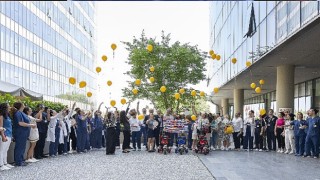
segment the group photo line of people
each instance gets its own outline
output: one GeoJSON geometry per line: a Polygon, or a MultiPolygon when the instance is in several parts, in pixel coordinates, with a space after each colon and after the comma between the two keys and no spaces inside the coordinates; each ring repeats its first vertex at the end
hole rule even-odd
{"type": "Polygon", "coordinates": [[[20,102],[15,102],[11,108],[8,103],[0,103],[0,171],[7,170],[15,167],[7,162],[8,152],[11,142],[15,142],[14,157],[14,166],[25,166],[29,163],[34,163],[44,158],[54,158],[60,155],[66,155],[72,153],[85,153],[91,150],[106,148],[106,155],[113,155],[122,146],[122,153],[145,150],[149,152],[169,153],[173,150],[181,153],[191,151],[207,154],[211,151],[219,150],[252,151],[276,151],[280,153],[293,154],[297,156],[319,158],[320,120],[317,109],[311,108],[305,116],[299,112],[295,115],[289,112],[279,112],[276,117],[272,109],[265,111],[255,118],[253,110],[249,111],[248,116],[243,119],[241,113],[235,113],[234,118],[230,119],[228,115],[224,115],[208,113],[197,113],[193,105],[191,114],[187,108],[182,114],[174,113],[170,107],[164,114],[159,110],[142,108],[142,112],[140,114],[138,101],[136,109],[130,109],[130,101],[126,110],[117,111],[119,109],[106,107],[106,114],[102,115],[101,107],[103,103],[99,105],[97,110],[86,111],[77,107],[75,102],[70,109],[67,105],[59,113],[40,104],[33,110],[20,102]],[[46,140],[49,144],[49,156],[44,154],[46,140]],[[26,147],[29,142],[29,147],[25,158],[26,147]],[[124,136],[120,138],[121,131],[124,136]]]}

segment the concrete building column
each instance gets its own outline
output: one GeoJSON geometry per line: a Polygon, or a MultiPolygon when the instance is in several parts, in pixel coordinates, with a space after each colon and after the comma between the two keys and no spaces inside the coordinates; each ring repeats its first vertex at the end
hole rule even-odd
{"type": "Polygon", "coordinates": [[[234,89],[234,114],[239,112],[243,115],[244,98],[244,90],[242,89],[234,89]]]}
{"type": "Polygon", "coordinates": [[[276,93],[277,107],[276,111],[279,112],[279,108],[291,108],[293,112],[294,108],[294,66],[292,65],[283,65],[277,67],[277,76],[276,93]]]}
{"type": "Polygon", "coordinates": [[[223,98],[225,99],[221,99],[221,106],[222,112],[219,113],[222,115],[230,114],[229,113],[229,101],[228,103],[229,99],[227,98],[223,98]]]}

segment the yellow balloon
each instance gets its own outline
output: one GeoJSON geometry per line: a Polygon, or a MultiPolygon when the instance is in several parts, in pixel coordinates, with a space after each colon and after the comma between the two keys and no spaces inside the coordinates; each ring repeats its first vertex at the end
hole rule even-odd
{"type": "Polygon", "coordinates": [[[260,85],[264,85],[265,83],[265,82],[262,78],[259,82],[260,85]]]}
{"type": "Polygon", "coordinates": [[[261,88],[259,87],[258,86],[255,90],[255,92],[259,94],[260,92],[261,94],[261,88]]]}
{"type": "Polygon", "coordinates": [[[183,88],[182,87],[179,91],[180,94],[184,94],[185,93],[185,89],[183,88]]]}
{"type": "Polygon", "coordinates": [[[86,87],[87,83],[85,81],[82,81],[79,83],[79,87],[82,88],[86,87]]]}
{"type": "Polygon", "coordinates": [[[232,134],[234,131],[233,127],[230,125],[229,125],[225,127],[225,133],[228,134],[232,134]]]}
{"type": "Polygon", "coordinates": [[[122,98],[124,99],[121,99],[121,103],[122,105],[126,104],[126,99],[122,98]]]}
{"type": "Polygon", "coordinates": [[[216,59],[216,54],[212,54],[211,57],[213,60],[216,59]]]}
{"type": "Polygon", "coordinates": [[[211,49],[209,52],[210,55],[213,55],[214,53],[213,49],[212,51],[211,49]]]}
{"type": "Polygon", "coordinates": [[[116,104],[116,101],[115,100],[111,100],[110,103],[110,104],[113,108],[116,104]]]}
{"type": "Polygon", "coordinates": [[[166,92],[166,87],[165,86],[161,86],[160,90],[162,93],[166,92]]]}
{"type": "Polygon", "coordinates": [[[176,100],[180,99],[180,94],[179,93],[175,93],[174,97],[175,97],[176,100]]]}
{"type": "Polygon", "coordinates": [[[237,60],[236,58],[232,58],[232,63],[235,64],[236,64],[237,60]]]}
{"type": "Polygon", "coordinates": [[[191,93],[192,96],[196,96],[196,94],[197,94],[195,90],[192,90],[191,93]]]}
{"type": "Polygon", "coordinates": [[[76,83],[76,79],[74,77],[70,77],[69,79],[69,83],[73,85],[76,83]]]}
{"type": "Polygon", "coordinates": [[[152,84],[155,80],[155,78],[154,77],[150,77],[149,79],[152,84]]]}
{"type": "Polygon", "coordinates": [[[139,121],[144,120],[144,116],[145,115],[141,114],[139,115],[138,116],[138,120],[141,120],[139,121]]]}
{"type": "Polygon", "coordinates": [[[250,67],[251,66],[251,62],[250,61],[246,61],[246,67],[250,67]]]}
{"type": "Polygon", "coordinates": [[[255,83],[251,83],[250,86],[252,89],[256,88],[256,84],[255,83]]]}
{"type": "Polygon", "coordinates": [[[149,68],[150,72],[154,72],[155,68],[152,66],[149,68]]]}
{"type": "Polygon", "coordinates": [[[107,61],[107,56],[105,55],[103,55],[102,58],[103,61],[107,61]]]}
{"type": "Polygon", "coordinates": [[[96,67],[96,72],[99,73],[101,72],[101,67],[96,67]]]}
{"type": "Polygon", "coordinates": [[[154,51],[153,50],[153,46],[150,44],[147,45],[147,50],[150,52],[154,51]]]}
{"type": "Polygon", "coordinates": [[[260,109],[260,115],[265,115],[266,114],[266,110],[264,109],[260,109]]]}
{"type": "Polygon", "coordinates": [[[115,50],[117,47],[118,46],[114,43],[112,44],[111,45],[112,50],[115,50]]]}
{"type": "Polygon", "coordinates": [[[192,115],[191,118],[194,122],[197,118],[196,115],[192,115]]]}
{"type": "Polygon", "coordinates": [[[138,94],[138,90],[137,89],[133,89],[132,91],[134,95],[138,94]]]}
{"type": "Polygon", "coordinates": [[[107,83],[108,86],[111,86],[112,85],[112,81],[108,80],[107,83]]]}
{"type": "Polygon", "coordinates": [[[140,79],[136,79],[135,84],[138,86],[142,85],[141,84],[141,80],[140,79]]]}
{"type": "Polygon", "coordinates": [[[222,58],[221,57],[220,55],[217,55],[216,58],[218,61],[222,58]]]}
{"type": "Polygon", "coordinates": [[[92,95],[92,93],[91,92],[87,92],[87,97],[91,97],[92,95]]]}
{"type": "Polygon", "coordinates": [[[200,94],[201,97],[205,96],[205,92],[201,91],[200,94]]]}
{"type": "Polygon", "coordinates": [[[219,91],[219,87],[218,89],[217,87],[213,89],[214,93],[218,93],[219,91]]]}

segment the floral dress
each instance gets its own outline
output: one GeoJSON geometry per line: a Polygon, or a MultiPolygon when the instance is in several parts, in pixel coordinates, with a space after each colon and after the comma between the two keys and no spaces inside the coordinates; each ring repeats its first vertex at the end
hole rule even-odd
{"type": "Polygon", "coordinates": [[[229,141],[230,139],[230,135],[225,133],[225,130],[226,126],[231,125],[232,125],[232,122],[227,119],[223,119],[220,123],[218,132],[219,138],[220,138],[224,141],[229,141]]]}

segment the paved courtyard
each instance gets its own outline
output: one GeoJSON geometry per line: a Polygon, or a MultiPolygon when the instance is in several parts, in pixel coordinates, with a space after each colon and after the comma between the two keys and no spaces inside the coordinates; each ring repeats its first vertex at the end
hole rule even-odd
{"type": "Polygon", "coordinates": [[[57,179],[78,180],[110,180],[120,180],[130,179],[135,180],[139,179],[146,180],[160,179],[173,180],[181,179],[185,180],[198,179],[213,180],[213,177],[197,156],[195,156],[191,153],[184,155],[171,154],[166,155],[155,153],[149,153],[145,151],[138,152],[131,152],[127,154],[123,154],[120,150],[117,150],[116,155],[105,155],[105,151],[93,151],[83,154],[72,154],[65,156],[60,156],[56,158],[47,158],[36,163],[30,164],[26,167],[16,167],[8,171],[0,172],[0,179],[7,180],[53,180],[57,179]]]}
{"type": "Polygon", "coordinates": [[[207,156],[203,156],[199,155],[200,158],[217,180],[281,180],[320,180],[320,159],[297,157],[293,155],[281,154],[273,152],[249,152],[243,151],[239,152],[233,151],[225,152],[227,151],[214,151],[207,156]]]}

